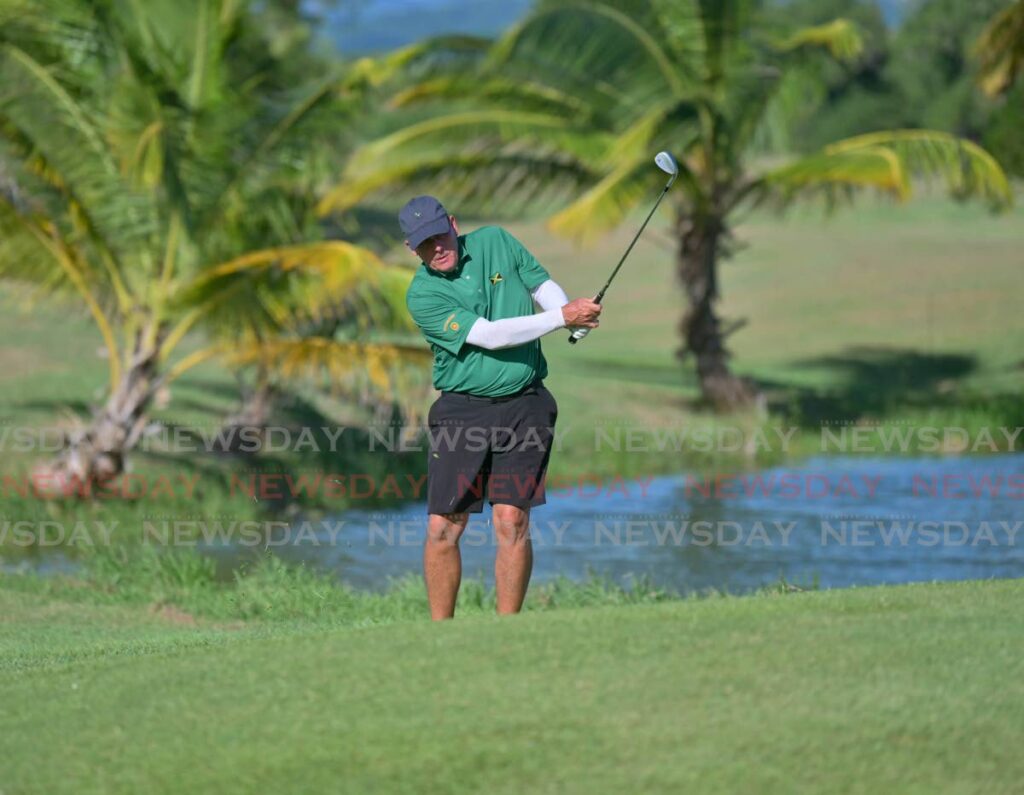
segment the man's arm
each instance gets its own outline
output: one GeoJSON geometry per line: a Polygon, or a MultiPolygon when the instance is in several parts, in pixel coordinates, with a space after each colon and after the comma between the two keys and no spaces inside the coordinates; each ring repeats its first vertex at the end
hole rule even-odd
{"type": "Polygon", "coordinates": [[[418,286],[415,281],[407,293],[406,302],[413,319],[429,343],[444,349],[454,356],[458,356],[467,339],[469,330],[479,317],[476,313],[454,304],[449,297],[418,286]]]}
{"type": "Polygon", "coordinates": [[[493,321],[482,318],[477,319],[472,326],[466,339],[466,343],[490,350],[514,347],[538,339],[542,336],[565,326],[565,320],[561,309],[553,309],[548,311],[532,315],[493,321]]]}
{"type": "Polygon", "coordinates": [[[532,299],[545,311],[539,314],[497,321],[488,321],[482,318],[475,321],[466,339],[467,343],[492,350],[512,347],[532,341],[552,331],[565,327],[565,318],[561,308],[570,302],[560,286],[549,278],[531,292],[532,299]]]}
{"type": "Polygon", "coordinates": [[[531,291],[531,295],[534,301],[544,310],[549,310],[562,307],[570,302],[563,289],[553,279],[548,279],[531,291]]]}
{"type": "Polygon", "coordinates": [[[548,333],[567,326],[593,328],[598,325],[597,319],[601,310],[601,306],[586,298],[581,298],[557,308],[552,308],[537,314],[494,321],[478,318],[473,324],[466,339],[466,343],[490,350],[502,349],[516,346],[538,339],[548,333]]]}

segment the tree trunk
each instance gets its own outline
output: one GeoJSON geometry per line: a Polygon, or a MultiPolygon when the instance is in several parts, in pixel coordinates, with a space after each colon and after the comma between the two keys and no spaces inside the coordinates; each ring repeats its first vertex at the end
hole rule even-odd
{"type": "Polygon", "coordinates": [[[718,299],[717,266],[724,227],[720,220],[714,217],[696,217],[680,214],[677,227],[680,246],[677,258],[677,271],[688,297],[688,306],[679,327],[685,344],[676,354],[681,360],[693,354],[703,399],[719,412],[733,412],[750,408],[757,400],[758,392],[751,384],[734,375],[728,367],[729,354],[725,347],[720,319],[715,312],[715,303],[718,299]]]}
{"type": "MultiPolygon", "coordinates": [[[[256,429],[262,444],[265,438],[265,431],[281,393],[271,377],[268,368],[262,364],[258,365],[255,384],[251,387],[245,384],[241,376],[237,375],[242,399],[240,408],[226,419],[221,427],[223,431],[243,428],[256,429]]],[[[223,437],[229,440],[226,452],[242,452],[242,445],[246,440],[238,433],[224,433],[223,437]]]]}
{"type": "Polygon", "coordinates": [[[146,414],[158,387],[158,358],[162,331],[152,345],[146,344],[146,331],[140,330],[136,335],[131,356],[118,383],[102,408],[94,413],[93,421],[86,427],[65,432],[63,449],[54,460],[38,466],[35,471],[37,478],[42,478],[41,489],[60,494],[87,496],[92,486],[108,482],[124,472],[126,455],[138,442],[146,423],[146,414]]]}

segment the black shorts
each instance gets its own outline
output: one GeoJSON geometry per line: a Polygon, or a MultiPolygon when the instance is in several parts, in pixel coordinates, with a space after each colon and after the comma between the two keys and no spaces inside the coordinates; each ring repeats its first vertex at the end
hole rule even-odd
{"type": "Polygon", "coordinates": [[[499,398],[486,398],[445,391],[435,402],[427,415],[430,444],[428,455],[428,514],[482,513],[485,498],[493,505],[497,503],[527,508],[545,503],[545,478],[554,438],[554,428],[557,417],[557,402],[540,381],[514,396],[499,398]]]}

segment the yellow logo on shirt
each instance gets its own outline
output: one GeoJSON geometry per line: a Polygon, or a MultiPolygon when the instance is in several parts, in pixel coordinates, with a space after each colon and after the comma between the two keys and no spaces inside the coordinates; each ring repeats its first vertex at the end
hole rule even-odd
{"type": "Polygon", "coordinates": [[[490,278],[491,285],[495,285],[504,280],[500,273],[493,274],[490,278]]]}
{"type": "Polygon", "coordinates": [[[450,327],[453,332],[457,332],[459,329],[459,325],[457,322],[453,322],[450,327]]]}
{"type": "Polygon", "coordinates": [[[452,326],[454,330],[457,330],[457,324],[451,324],[457,313],[452,313],[446,320],[444,324],[443,331],[448,331],[450,326],[452,326]]]}

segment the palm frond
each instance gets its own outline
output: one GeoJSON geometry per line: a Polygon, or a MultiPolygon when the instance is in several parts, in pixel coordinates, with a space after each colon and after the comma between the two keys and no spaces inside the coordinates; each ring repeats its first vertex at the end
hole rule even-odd
{"type": "Polygon", "coordinates": [[[89,279],[86,267],[80,258],[45,224],[25,216],[4,197],[0,195],[0,230],[5,238],[0,250],[0,274],[8,276],[12,275],[52,287],[64,281],[71,286],[87,307],[107,347],[109,358],[110,387],[114,388],[120,377],[120,354],[112,320],[101,304],[89,279]],[[59,273],[61,280],[54,278],[59,273]]]}
{"type": "Polygon", "coordinates": [[[49,292],[72,287],[65,277],[54,249],[46,245],[44,227],[40,226],[38,219],[27,217],[24,210],[16,206],[8,197],[0,193],[0,276],[41,287],[45,291],[49,292]]]}
{"type": "Polygon", "coordinates": [[[1007,92],[1024,69],[1024,0],[1017,0],[992,18],[983,31],[974,46],[974,51],[980,62],[979,79],[982,90],[989,96],[995,96],[1007,92]]]}
{"type": "Polygon", "coordinates": [[[375,169],[356,174],[346,174],[340,183],[324,196],[317,210],[323,214],[344,212],[371,195],[384,198],[395,198],[410,191],[421,190],[446,195],[448,205],[454,209],[464,203],[472,203],[475,212],[507,214],[520,212],[539,202],[543,203],[574,194],[592,180],[592,170],[583,163],[599,156],[578,157],[551,146],[538,146],[528,140],[512,144],[486,141],[454,152],[447,148],[424,148],[413,154],[390,158],[379,163],[375,169]]]}
{"type": "Polygon", "coordinates": [[[378,272],[376,283],[358,285],[351,303],[352,314],[338,319],[354,321],[361,329],[374,329],[382,331],[415,334],[417,328],[407,309],[406,302],[406,295],[415,271],[400,267],[390,266],[378,272]]]}
{"type": "Polygon", "coordinates": [[[27,162],[35,161],[37,172],[50,184],[70,197],[80,215],[103,241],[108,250],[114,250],[128,238],[142,237],[153,231],[153,220],[149,204],[122,180],[116,163],[92,114],[55,79],[52,74],[28,53],[12,45],[1,45],[0,51],[0,121],[4,122],[0,129],[12,143],[21,150],[27,162]]]}
{"type": "Polygon", "coordinates": [[[702,75],[705,56],[702,15],[699,0],[650,0],[653,14],[658,23],[659,37],[664,43],[665,48],[672,53],[672,60],[688,83],[698,83],[702,75]]]}
{"type": "Polygon", "coordinates": [[[640,108],[645,100],[669,94],[680,95],[686,87],[685,66],[674,62],[670,51],[666,50],[658,19],[648,3],[631,0],[561,0],[543,4],[497,41],[483,68],[493,73],[508,74],[511,70],[515,77],[538,80],[551,85],[573,85],[573,93],[591,95],[594,101],[599,97],[620,105],[634,103],[640,108]]]}
{"type": "MultiPolygon", "coordinates": [[[[0,124],[0,137],[6,138],[7,151],[11,156],[11,169],[17,171],[16,179],[19,185],[17,207],[19,212],[33,217],[35,222],[44,224],[55,231],[59,229],[67,238],[95,247],[104,269],[94,268],[90,258],[83,259],[84,276],[91,284],[102,282],[104,273],[110,278],[110,284],[97,285],[104,290],[109,286],[123,307],[131,302],[124,285],[120,265],[96,228],[91,212],[68,187],[56,169],[52,168],[43,154],[33,149],[30,142],[16,129],[0,124]]],[[[59,292],[61,277],[55,269],[50,287],[59,292]]],[[[39,282],[38,274],[30,280],[39,282]]],[[[0,158],[6,153],[0,150],[0,158]]],[[[13,263],[7,263],[9,269],[13,263]]]]}
{"type": "Polygon", "coordinates": [[[422,68],[430,70],[438,67],[438,61],[443,68],[451,68],[453,58],[468,57],[476,61],[487,52],[492,42],[490,38],[468,35],[445,35],[428,38],[378,57],[361,57],[349,65],[343,85],[346,90],[364,90],[368,87],[376,88],[401,78],[422,68]]]}
{"type": "Polygon", "coordinates": [[[739,80],[736,90],[726,112],[732,122],[730,142],[734,152],[741,156],[754,152],[759,153],[787,152],[795,149],[791,136],[794,120],[811,115],[827,97],[827,88],[811,70],[794,67],[777,73],[750,74],[739,80]]]}
{"type": "Polygon", "coordinates": [[[704,57],[702,77],[711,84],[717,84],[724,76],[728,64],[735,54],[749,15],[751,3],[747,0],[697,0],[699,7],[699,15],[704,57]]]}
{"type": "Polygon", "coordinates": [[[317,208],[321,216],[349,208],[373,191],[387,185],[409,180],[434,166],[442,168],[444,163],[464,168],[476,163],[484,166],[487,161],[481,155],[488,152],[492,160],[502,158],[504,140],[516,140],[513,153],[533,146],[543,150],[593,146],[591,137],[571,133],[564,118],[547,114],[499,110],[477,110],[444,114],[407,126],[354,152],[340,183],[324,194],[317,208]]]}
{"type": "Polygon", "coordinates": [[[598,235],[611,229],[622,222],[641,197],[651,193],[652,177],[650,164],[647,158],[638,158],[621,164],[569,206],[551,218],[548,225],[551,230],[584,243],[592,242],[598,235]]]}
{"type": "Polygon", "coordinates": [[[772,196],[785,202],[817,193],[826,193],[832,201],[844,191],[862,188],[876,188],[902,201],[911,197],[913,182],[918,179],[939,179],[956,198],[981,198],[994,209],[1002,209],[1012,204],[1012,194],[1005,174],[993,158],[976,144],[942,132],[923,130],[903,130],[868,134],[836,142],[821,152],[764,173],[747,188],[746,195],[772,196]]]}
{"type": "Polygon", "coordinates": [[[764,172],[748,186],[743,196],[754,195],[760,202],[770,198],[781,204],[787,204],[797,199],[824,196],[830,205],[848,196],[853,189],[874,188],[902,200],[909,196],[910,186],[907,173],[894,153],[882,146],[842,152],[822,152],[801,158],[784,166],[764,172]]]}
{"type": "Polygon", "coordinates": [[[203,303],[230,289],[239,281],[255,282],[255,277],[274,277],[296,272],[315,277],[320,285],[323,301],[346,292],[360,281],[374,281],[378,273],[388,267],[373,252],[350,243],[336,240],[300,245],[257,250],[205,269],[202,273],[180,289],[178,300],[184,305],[203,303]]]}
{"type": "Polygon", "coordinates": [[[412,275],[410,270],[385,264],[371,252],[348,243],[332,241],[254,252],[216,266],[180,289],[173,305],[185,314],[168,335],[168,353],[193,326],[201,322],[213,338],[236,338],[246,333],[257,333],[263,338],[280,334],[319,335],[343,325],[367,331],[371,329],[404,332],[411,330],[404,307],[404,295],[412,275]]]}
{"type": "MultiPolygon", "coordinates": [[[[243,190],[246,180],[252,181],[257,166],[265,163],[276,149],[289,142],[290,137],[300,132],[302,124],[319,108],[330,102],[344,79],[338,75],[329,75],[311,87],[287,108],[279,120],[272,125],[247,147],[247,151],[230,165],[230,171],[220,186],[201,210],[203,228],[222,222],[238,193],[243,190]]],[[[309,147],[309,140],[302,142],[309,147]]]]}
{"type": "Polygon", "coordinates": [[[233,351],[225,352],[224,358],[230,366],[239,367],[254,364],[262,364],[285,378],[325,376],[335,381],[359,372],[366,372],[377,386],[386,390],[391,384],[390,372],[401,366],[410,364],[424,366],[432,361],[432,353],[422,345],[399,343],[372,343],[350,342],[315,337],[303,339],[278,339],[243,342],[233,351]]]}
{"type": "Polygon", "coordinates": [[[649,155],[652,150],[651,144],[663,127],[668,116],[677,106],[676,100],[670,100],[657,104],[617,135],[604,156],[601,165],[604,169],[612,169],[624,161],[635,161],[649,155]]]}
{"type": "Polygon", "coordinates": [[[803,28],[792,33],[777,45],[781,52],[790,52],[813,49],[826,50],[834,59],[842,61],[851,61],[863,52],[864,45],[856,24],[847,19],[837,18],[825,24],[803,28]]]}
{"type": "Polygon", "coordinates": [[[411,86],[396,93],[388,102],[390,108],[404,108],[418,103],[442,100],[456,100],[472,94],[475,102],[502,107],[512,106],[521,111],[559,114],[574,118],[579,123],[584,123],[592,109],[586,101],[561,88],[529,79],[523,80],[506,76],[482,77],[478,74],[455,74],[438,76],[411,86]]]}
{"type": "Polygon", "coordinates": [[[952,195],[958,198],[981,198],[994,209],[1002,209],[1012,204],[1013,196],[1006,174],[991,155],[975,143],[944,132],[928,130],[894,130],[867,134],[839,141],[826,148],[826,153],[839,154],[878,149],[888,150],[896,156],[911,179],[937,179],[943,182],[952,195]]]}
{"type": "Polygon", "coordinates": [[[483,134],[493,134],[503,137],[527,135],[540,131],[565,130],[569,124],[562,116],[513,110],[487,110],[458,112],[428,119],[401,129],[364,147],[354,155],[351,162],[354,171],[372,162],[387,157],[411,143],[421,143],[432,138],[450,140],[454,139],[470,140],[483,134]]]}

